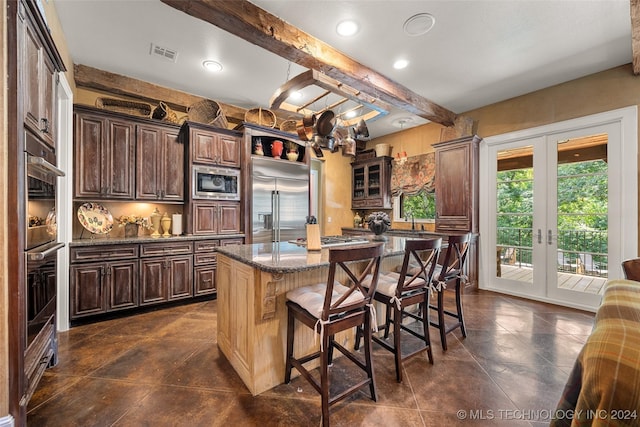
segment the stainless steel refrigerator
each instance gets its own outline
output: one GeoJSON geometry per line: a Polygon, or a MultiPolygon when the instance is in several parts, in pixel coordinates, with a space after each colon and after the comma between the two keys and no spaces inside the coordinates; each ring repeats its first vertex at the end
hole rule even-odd
{"type": "Polygon", "coordinates": [[[303,163],[265,158],[252,157],[252,193],[251,197],[252,207],[252,243],[261,243],[293,240],[306,236],[306,218],[309,214],[309,166],[303,163]]]}

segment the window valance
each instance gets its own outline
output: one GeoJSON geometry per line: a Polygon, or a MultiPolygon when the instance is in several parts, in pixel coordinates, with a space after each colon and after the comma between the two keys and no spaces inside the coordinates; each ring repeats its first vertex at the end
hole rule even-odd
{"type": "Polygon", "coordinates": [[[409,157],[408,156],[405,163],[395,162],[392,169],[391,180],[391,190],[393,197],[400,194],[413,195],[421,191],[430,192],[435,192],[435,152],[409,157]]]}

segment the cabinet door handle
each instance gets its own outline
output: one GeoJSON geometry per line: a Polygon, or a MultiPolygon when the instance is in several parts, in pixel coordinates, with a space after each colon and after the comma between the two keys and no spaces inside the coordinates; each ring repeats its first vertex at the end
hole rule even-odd
{"type": "Polygon", "coordinates": [[[46,118],[42,118],[40,119],[41,123],[41,127],[40,130],[44,133],[50,133],[50,123],[48,119],[46,118]]]}

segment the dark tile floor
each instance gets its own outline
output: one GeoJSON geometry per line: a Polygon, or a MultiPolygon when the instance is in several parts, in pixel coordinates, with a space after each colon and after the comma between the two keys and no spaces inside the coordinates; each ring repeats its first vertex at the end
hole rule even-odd
{"type": "MultiPolygon", "coordinates": [[[[251,395],[216,346],[217,301],[207,301],[76,327],[59,335],[59,364],[47,371],[29,405],[28,426],[318,426],[320,421],[320,397],[304,379],[298,378],[255,397],[251,395]]],[[[369,399],[368,388],[331,408],[331,424],[337,426],[435,426],[472,425],[537,426],[548,425],[549,412],[554,409],[574,361],[592,326],[593,314],[483,291],[474,291],[463,296],[468,336],[462,340],[459,331],[449,335],[449,351],[441,351],[437,330],[431,328],[435,363],[430,366],[424,353],[405,362],[404,383],[398,384],[395,380],[393,356],[375,345],[374,364],[378,394],[377,403],[369,399]]],[[[332,368],[335,388],[354,375],[342,358],[338,358],[332,368]]]]}

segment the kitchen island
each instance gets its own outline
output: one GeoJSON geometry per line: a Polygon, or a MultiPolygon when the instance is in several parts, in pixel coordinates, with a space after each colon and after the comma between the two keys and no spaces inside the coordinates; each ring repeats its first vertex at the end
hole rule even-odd
{"type": "MultiPolygon", "coordinates": [[[[218,329],[217,334],[218,346],[254,396],[284,382],[286,348],[287,310],[285,294],[290,290],[311,284],[327,282],[329,248],[318,251],[308,251],[303,247],[290,243],[283,242],[246,245],[235,245],[218,248],[216,280],[218,288],[218,329]]],[[[406,237],[389,237],[385,244],[385,251],[382,268],[387,270],[402,262],[406,237]]],[[[311,329],[297,325],[294,354],[301,354],[319,346],[319,341],[311,329]]],[[[335,339],[345,345],[353,345],[354,332],[337,334],[335,339]]],[[[337,280],[345,279],[337,273],[337,280]]]]}

